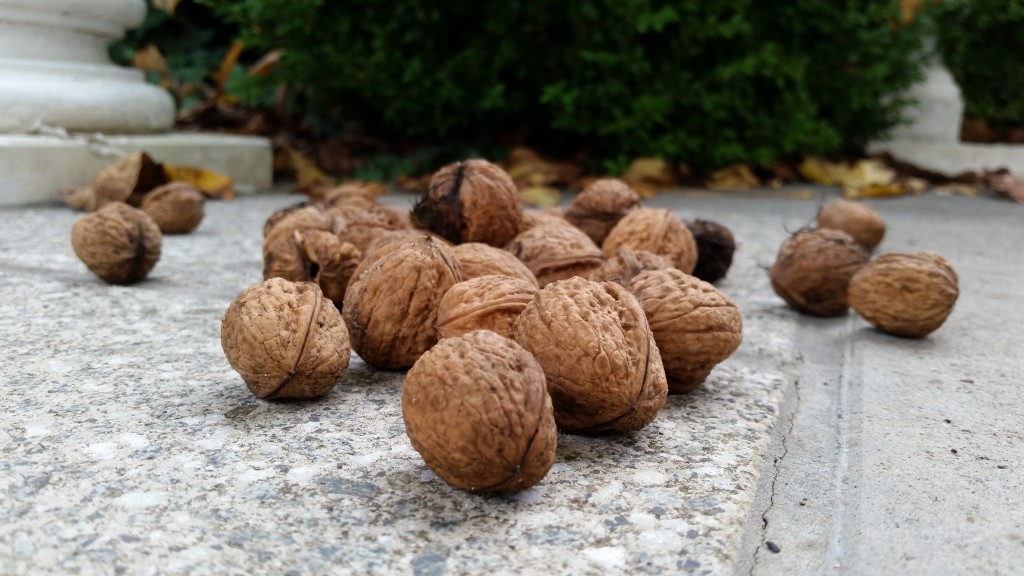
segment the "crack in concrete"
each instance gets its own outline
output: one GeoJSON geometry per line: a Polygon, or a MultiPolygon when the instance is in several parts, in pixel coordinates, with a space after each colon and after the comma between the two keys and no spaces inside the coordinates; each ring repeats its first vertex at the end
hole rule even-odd
{"type": "Polygon", "coordinates": [[[795,402],[787,417],[788,426],[782,434],[780,439],[781,451],[773,460],[773,472],[768,503],[761,515],[762,525],[759,545],[754,549],[753,560],[749,574],[753,576],[758,566],[760,550],[765,547],[767,540],[767,531],[769,523],[768,516],[775,504],[775,497],[777,490],[777,483],[781,474],[782,463],[788,453],[787,439],[792,435],[795,425],[796,418],[800,411],[801,404],[800,381],[798,377],[794,382],[795,402]]]}

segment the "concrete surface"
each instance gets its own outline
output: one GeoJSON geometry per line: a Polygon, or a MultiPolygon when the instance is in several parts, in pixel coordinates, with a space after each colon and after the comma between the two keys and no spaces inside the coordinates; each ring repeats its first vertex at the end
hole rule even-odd
{"type": "MultiPolygon", "coordinates": [[[[172,133],[156,135],[136,135],[68,134],[57,135],[0,135],[0,207],[57,202],[60,190],[90,185],[98,172],[124,155],[145,151],[157,161],[182,166],[200,167],[225,174],[232,178],[240,194],[269,189],[272,184],[273,171],[271,145],[267,138],[252,136],[222,135],[208,133],[172,133]]],[[[51,130],[55,134],[61,134],[59,130],[51,130]]]]}
{"type": "MultiPolygon", "coordinates": [[[[855,316],[821,321],[793,313],[772,293],[765,272],[786,235],[808,223],[834,190],[798,188],[742,194],[695,192],[666,193],[648,203],[719,221],[733,229],[740,246],[733,269],[719,287],[736,300],[744,314],[745,344],[695,394],[673,397],[653,425],[633,435],[594,437],[559,435],[558,464],[536,488],[513,497],[468,494],[451,489],[426,469],[404,436],[398,400],[402,374],[374,371],[354,358],[350,374],[332,394],[315,402],[264,402],[252,397],[219,350],[219,318],[239,290],[260,280],[260,230],[266,215],[297,197],[263,194],[208,204],[206,221],[192,235],[165,237],[164,254],[149,280],[132,287],[109,287],[91,275],[69,249],[69,228],[80,214],[58,206],[3,209],[0,236],[0,342],[5,352],[0,375],[5,390],[0,409],[0,574],[178,573],[693,574],[1012,574],[1024,559],[1020,474],[1022,410],[1017,394],[1023,314],[1016,289],[1024,278],[1022,206],[994,199],[925,196],[872,203],[890,223],[882,251],[937,250],[960,272],[961,300],[945,326],[925,340],[904,340],[877,333],[855,316]]],[[[409,207],[413,198],[397,196],[386,201],[409,207]]]]}

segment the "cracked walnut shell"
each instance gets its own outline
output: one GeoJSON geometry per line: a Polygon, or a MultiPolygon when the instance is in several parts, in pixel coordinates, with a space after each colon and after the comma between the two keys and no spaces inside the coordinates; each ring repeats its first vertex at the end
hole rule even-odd
{"type": "Polygon", "coordinates": [[[633,279],[630,288],[639,301],[646,315],[662,358],[670,392],[689,392],[705,380],[715,366],[730,356],[742,343],[742,317],[734,302],[709,283],[674,268],[642,272],[633,279]]]}
{"type": "Polygon", "coordinates": [[[557,431],[543,371],[537,361],[516,342],[485,330],[442,340],[418,359],[405,378],[402,394],[402,411],[408,437],[429,468],[453,487],[472,491],[516,492],[530,488],[543,478],[555,461],[557,431]]]}
{"type": "Polygon", "coordinates": [[[339,312],[314,283],[304,282],[295,283],[279,278],[272,278],[243,291],[227,309],[221,321],[221,344],[228,362],[241,376],[252,393],[263,399],[316,397],[327,393],[342,379],[347,370],[350,357],[350,346],[347,331],[339,312]]]}
{"type": "Polygon", "coordinates": [[[93,273],[108,283],[125,285],[144,279],[160,259],[162,247],[162,235],[158,226],[145,212],[121,202],[112,202],[78,219],[72,226],[71,241],[74,252],[93,273]]]}
{"type": "Polygon", "coordinates": [[[428,236],[385,245],[369,254],[354,272],[344,297],[343,316],[348,327],[353,349],[367,364],[380,369],[407,369],[437,341],[435,326],[439,301],[451,287],[462,280],[460,267],[449,246],[442,241],[428,236]]]}
{"type": "Polygon", "coordinates": [[[666,209],[640,208],[627,213],[609,233],[602,246],[603,253],[606,258],[612,257],[620,247],[624,246],[636,251],[646,251],[662,256],[671,262],[673,266],[688,274],[693,274],[698,258],[697,246],[692,234],[683,222],[674,214],[666,209]]]}
{"type": "Polygon", "coordinates": [[[486,329],[508,338],[513,338],[515,320],[539,290],[536,284],[517,278],[494,275],[488,275],[465,280],[454,285],[445,294],[439,303],[437,314],[437,329],[439,338],[446,338],[456,336],[480,329],[486,329]]]}
{"type": "Polygon", "coordinates": [[[770,280],[774,291],[796,310],[816,316],[825,317],[838,316],[846,313],[848,309],[847,292],[851,277],[870,259],[866,248],[857,242],[847,233],[838,230],[824,229],[800,231],[781,245],[775,262],[769,271],[770,280]]]}
{"type": "Polygon", "coordinates": [[[558,426],[569,432],[626,431],[640,429],[652,422],[666,401],[667,383],[661,357],[644,312],[636,298],[622,286],[609,282],[594,282],[578,277],[551,283],[542,289],[520,315],[515,325],[515,340],[536,357],[546,376],[558,426]]]}
{"type": "Polygon", "coordinates": [[[413,209],[412,216],[418,226],[436,233],[455,244],[467,242],[480,242],[499,247],[503,246],[518,234],[523,226],[523,209],[518,190],[509,175],[499,166],[485,160],[475,159],[447,165],[434,174],[430,182],[429,190],[413,209]]]}
{"type": "Polygon", "coordinates": [[[849,285],[849,303],[854,310],[881,331],[896,335],[916,338],[923,337],[938,329],[950,314],[959,295],[958,276],[946,260],[937,254],[923,252],[914,254],[886,254],[867,264],[854,275],[849,285]]]}

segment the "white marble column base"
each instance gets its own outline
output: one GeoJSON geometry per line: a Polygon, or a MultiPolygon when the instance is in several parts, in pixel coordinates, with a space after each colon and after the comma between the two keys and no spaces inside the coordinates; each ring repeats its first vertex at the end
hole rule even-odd
{"type": "Polygon", "coordinates": [[[68,137],[33,135],[0,135],[0,206],[10,206],[59,202],[58,190],[89,185],[99,171],[122,155],[145,151],[158,161],[177,165],[201,167],[228,175],[234,180],[237,193],[247,193],[269,189],[272,185],[272,150],[269,140],[259,137],[223,135],[203,133],[170,133],[161,135],[109,136],[89,139],[83,136],[68,137]]]}

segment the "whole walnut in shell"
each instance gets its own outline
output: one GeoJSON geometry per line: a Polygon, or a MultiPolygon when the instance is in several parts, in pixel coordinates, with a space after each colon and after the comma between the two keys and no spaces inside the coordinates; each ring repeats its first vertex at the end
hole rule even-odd
{"type": "Polygon", "coordinates": [[[884,332],[905,337],[923,337],[938,329],[950,314],[959,295],[958,276],[946,260],[938,254],[924,252],[913,254],[887,254],[879,257],[863,267],[853,276],[849,288],[849,301],[852,308],[869,322],[884,332]]]}
{"type": "Polygon", "coordinates": [[[268,217],[264,224],[263,231],[264,239],[269,236],[271,231],[280,223],[288,219],[295,218],[291,226],[292,230],[308,227],[330,229],[332,221],[330,216],[322,206],[308,201],[304,201],[277,209],[268,217]]]}
{"type": "Polygon", "coordinates": [[[72,227],[71,241],[74,252],[93,273],[108,283],[125,285],[134,283],[146,277],[160,259],[162,246],[162,235],[158,226],[145,212],[121,202],[112,202],[78,219],[72,227]]]}
{"type": "Polygon", "coordinates": [[[539,210],[525,210],[523,224],[520,232],[524,231],[537,226],[549,224],[563,225],[570,224],[565,219],[561,209],[557,207],[552,207],[539,210]]]}
{"type": "Polygon", "coordinates": [[[144,195],[141,202],[141,209],[151,216],[163,234],[183,234],[193,231],[201,222],[204,215],[204,206],[206,198],[198,188],[186,182],[174,181],[158,187],[144,195]]]}
{"type": "Polygon", "coordinates": [[[599,267],[593,270],[588,278],[595,281],[611,281],[628,287],[632,279],[641,272],[648,270],[654,270],[672,268],[672,264],[666,259],[659,255],[644,251],[634,251],[626,247],[620,247],[614,256],[608,259],[599,267]]]}
{"type": "Polygon", "coordinates": [[[575,197],[565,213],[564,218],[569,222],[583,231],[594,241],[596,245],[601,246],[611,229],[629,212],[641,207],[641,197],[621,179],[605,178],[589,184],[575,197]]]}
{"type": "Polygon", "coordinates": [[[228,362],[241,376],[252,393],[261,399],[308,398],[328,393],[347,372],[350,356],[350,345],[346,328],[336,307],[325,298],[316,284],[305,282],[294,283],[280,278],[272,278],[243,291],[227,309],[221,323],[221,344],[228,362]]]}
{"type": "Polygon", "coordinates": [[[611,258],[620,247],[624,246],[636,251],[647,251],[664,257],[671,262],[673,266],[688,274],[692,273],[696,265],[698,256],[696,243],[691,233],[679,218],[667,209],[642,208],[628,212],[609,233],[602,246],[605,258],[611,258]]]}
{"type": "Polygon", "coordinates": [[[413,218],[417,225],[440,235],[455,244],[466,242],[480,242],[499,247],[504,246],[518,234],[523,224],[523,208],[517,188],[506,172],[499,166],[485,160],[475,159],[451,164],[440,169],[431,179],[429,191],[415,206],[412,212],[413,218]]]}
{"type": "Polygon", "coordinates": [[[615,283],[591,281],[578,277],[550,283],[540,290],[519,316],[515,328],[515,340],[536,357],[546,376],[558,426],[569,432],[626,431],[640,429],[652,422],[666,401],[667,383],[660,355],[644,312],[637,300],[628,290],[615,283]]]}
{"type": "Polygon", "coordinates": [[[348,327],[353,349],[367,364],[380,369],[403,369],[412,366],[419,357],[436,343],[437,306],[444,294],[454,285],[462,280],[461,270],[449,246],[429,236],[385,245],[366,256],[352,276],[343,301],[343,316],[348,327]]]}
{"type": "Polygon", "coordinates": [[[884,237],[886,228],[884,220],[875,210],[862,203],[843,200],[836,200],[824,206],[819,212],[817,218],[817,224],[819,228],[827,228],[841,230],[851,235],[855,240],[871,250],[878,246],[884,237]]]}
{"type": "Polygon", "coordinates": [[[684,222],[693,236],[697,245],[698,257],[693,275],[702,280],[713,283],[725,277],[731,265],[736,247],[734,236],[728,228],[723,225],[713,221],[698,219],[697,220],[684,222]]]}
{"type": "Polygon", "coordinates": [[[709,283],[674,268],[642,272],[635,277],[630,286],[645,312],[663,361],[670,392],[689,392],[705,380],[715,366],[730,356],[742,343],[742,317],[734,302],[709,283]]]}
{"type": "Polygon", "coordinates": [[[515,320],[538,291],[537,284],[520,279],[504,276],[491,275],[467,279],[452,286],[445,294],[438,305],[437,317],[437,329],[439,338],[448,338],[481,329],[489,330],[507,338],[513,338],[515,320]]]}
{"type": "MultiPolygon", "coordinates": [[[[335,217],[335,227],[341,240],[350,243],[364,253],[369,253],[371,247],[379,237],[394,231],[411,229],[407,215],[392,206],[376,205],[369,208],[360,208],[348,207],[331,209],[327,212],[335,217]]],[[[420,230],[419,235],[425,234],[420,230]]]]}
{"type": "Polygon", "coordinates": [[[849,307],[847,294],[850,279],[869,259],[869,251],[843,231],[830,229],[818,229],[799,232],[786,241],[781,247],[769,274],[773,290],[792,307],[804,313],[822,317],[838,316],[846,313],[849,307]]]}
{"type": "Polygon", "coordinates": [[[505,249],[510,252],[527,266],[542,287],[554,281],[577,276],[587,276],[604,261],[600,250],[585,233],[566,223],[561,224],[544,224],[527,229],[517,236],[505,249]]]}
{"type": "Polygon", "coordinates": [[[460,264],[464,279],[476,278],[481,276],[496,275],[518,278],[539,286],[536,277],[525,264],[511,253],[505,250],[481,243],[465,243],[454,246],[452,250],[460,264]]]}
{"type": "Polygon", "coordinates": [[[485,330],[442,340],[418,359],[405,378],[402,394],[402,411],[408,437],[429,468],[449,484],[457,488],[474,491],[517,492],[535,486],[551,468],[555,460],[557,432],[544,374],[536,360],[516,342],[485,330]]]}

